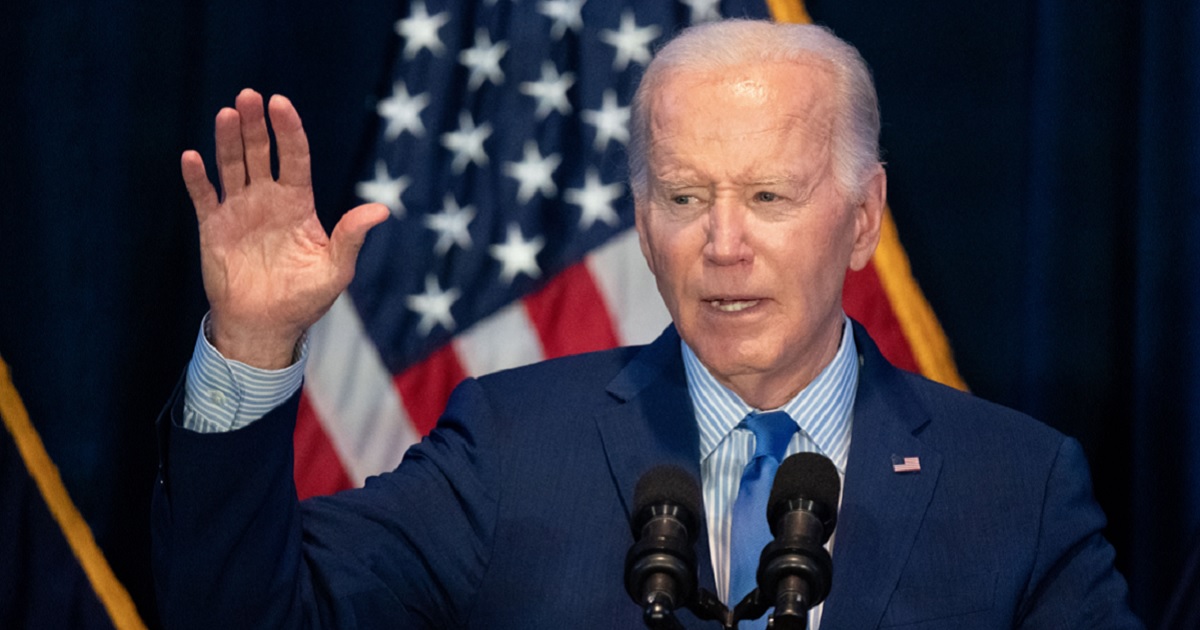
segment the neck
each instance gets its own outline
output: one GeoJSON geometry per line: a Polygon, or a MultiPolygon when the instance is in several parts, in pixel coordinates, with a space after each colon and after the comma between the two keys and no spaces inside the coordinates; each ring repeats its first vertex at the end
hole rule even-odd
{"type": "Polygon", "coordinates": [[[759,410],[771,410],[784,406],[806,387],[832,362],[840,347],[843,333],[843,322],[839,319],[839,324],[832,328],[832,332],[821,336],[805,347],[798,350],[803,358],[799,363],[799,368],[785,373],[764,372],[743,374],[724,377],[714,374],[717,380],[736,394],[747,404],[759,410]]]}

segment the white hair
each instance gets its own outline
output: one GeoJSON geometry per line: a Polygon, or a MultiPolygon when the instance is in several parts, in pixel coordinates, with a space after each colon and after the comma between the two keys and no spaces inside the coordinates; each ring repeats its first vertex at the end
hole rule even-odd
{"type": "Polygon", "coordinates": [[[834,177],[843,193],[857,203],[865,193],[865,187],[880,162],[879,151],[880,116],[877,97],[869,68],[856,49],[823,26],[775,23],[759,20],[731,19],[687,28],[662,48],[647,67],[633,100],[629,152],[630,183],[636,198],[644,198],[648,191],[648,158],[652,96],[674,72],[715,73],[746,64],[820,60],[830,65],[834,72],[836,108],[832,148],[834,177]]]}

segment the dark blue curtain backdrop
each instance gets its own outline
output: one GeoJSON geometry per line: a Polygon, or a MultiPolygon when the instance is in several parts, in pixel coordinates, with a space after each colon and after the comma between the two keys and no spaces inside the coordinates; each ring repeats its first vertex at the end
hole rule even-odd
{"type": "MultiPolygon", "coordinates": [[[[1200,530],[1200,69],[1200,10],[1194,2],[1157,1],[898,2],[894,0],[811,0],[811,15],[860,47],[875,72],[881,96],[891,204],[915,273],[950,337],[961,371],[975,393],[1034,415],[1083,441],[1137,611],[1152,625],[1160,621],[1200,530]]],[[[212,156],[211,117],[244,86],[290,95],[310,130],[318,207],[328,227],[348,207],[374,125],[374,102],[386,90],[387,62],[398,46],[391,24],[407,11],[403,2],[38,2],[9,2],[0,38],[0,350],[52,457],[110,561],[152,625],[157,623],[149,574],[148,505],[155,464],[152,420],[185,366],[205,304],[199,277],[195,221],[178,173],[178,154],[190,147],[212,156]]]]}

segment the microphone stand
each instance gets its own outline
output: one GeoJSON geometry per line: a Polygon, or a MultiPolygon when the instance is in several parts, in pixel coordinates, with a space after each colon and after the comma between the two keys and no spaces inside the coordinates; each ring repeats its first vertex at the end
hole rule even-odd
{"type": "Polygon", "coordinates": [[[810,601],[808,584],[799,576],[789,575],[779,580],[777,599],[770,626],[774,630],[807,630],[807,614],[810,607],[810,601]]]}
{"type": "MultiPolygon", "coordinates": [[[[688,602],[686,606],[698,619],[718,621],[725,630],[737,630],[739,621],[758,619],[772,606],[757,588],[752,591],[730,611],[715,595],[706,589],[701,588],[693,601],[688,602]]],[[[784,578],[775,613],[767,626],[773,630],[807,630],[807,596],[796,594],[807,590],[799,578],[784,578]]]]}
{"type": "Polygon", "coordinates": [[[758,619],[765,613],[769,607],[765,597],[762,597],[759,589],[755,588],[742,599],[733,609],[731,616],[735,629],[737,621],[758,619]]]}
{"type": "MultiPolygon", "coordinates": [[[[719,622],[724,630],[737,630],[739,620],[758,619],[771,607],[757,588],[752,591],[731,610],[718,599],[716,595],[706,589],[700,588],[697,593],[695,598],[687,603],[686,607],[700,620],[711,620],[719,622]]],[[[805,630],[805,625],[797,626],[787,623],[780,625],[776,624],[769,627],[790,630],[796,629],[805,630]]],[[[800,624],[806,624],[808,618],[802,609],[800,619],[800,624]]]]}
{"type": "Polygon", "coordinates": [[[736,628],[736,624],[729,610],[719,599],[715,594],[701,587],[697,592],[695,599],[688,602],[686,606],[698,619],[718,621],[727,630],[732,630],[736,628]]]}
{"type": "Polygon", "coordinates": [[[683,626],[676,618],[672,610],[661,602],[656,601],[649,604],[645,609],[643,613],[643,621],[647,627],[656,630],[684,630],[683,626]]]}
{"type": "Polygon", "coordinates": [[[676,592],[677,583],[674,577],[667,573],[657,573],[650,576],[645,585],[648,595],[643,612],[643,621],[647,627],[656,630],[685,630],[674,614],[675,603],[672,594],[676,592]]]}

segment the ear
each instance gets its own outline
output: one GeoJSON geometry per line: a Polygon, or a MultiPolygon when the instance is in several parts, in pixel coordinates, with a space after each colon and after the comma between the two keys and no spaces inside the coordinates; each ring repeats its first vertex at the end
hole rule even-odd
{"type": "Polygon", "coordinates": [[[849,267],[856,272],[863,269],[868,263],[875,250],[880,238],[880,233],[883,215],[886,205],[886,173],[882,165],[878,165],[875,172],[871,177],[864,192],[864,198],[855,209],[855,240],[851,254],[849,267]]]}
{"type": "Polygon", "coordinates": [[[649,210],[649,203],[644,199],[638,198],[635,194],[635,228],[637,232],[639,240],[639,245],[643,256],[652,274],[657,275],[648,239],[648,235],[646,223],[646,215],[649,210]]]}

